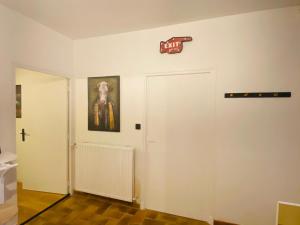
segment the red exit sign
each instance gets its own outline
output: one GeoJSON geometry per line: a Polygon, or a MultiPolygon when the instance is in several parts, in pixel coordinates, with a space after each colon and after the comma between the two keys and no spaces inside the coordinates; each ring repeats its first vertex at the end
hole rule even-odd
{"type": "Polygon", "coordinates": [[[192,41],[192,37],[174,37],[166,41],[161,41],[160,44],[160,53],[166,53],[170,54],[181,53],[183,49],[183,42],[188,42],[192,41]]]}

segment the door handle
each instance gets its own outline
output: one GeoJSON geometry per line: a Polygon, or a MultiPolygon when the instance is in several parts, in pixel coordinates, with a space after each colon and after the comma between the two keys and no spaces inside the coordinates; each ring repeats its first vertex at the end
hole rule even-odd
{"type": "Polygon", "coordinates": [[[24,128],[23,130],[22,128],[22,132],[20,133],[22,136],[22,141],[25,142],[25,137],[30,135],[26,133],[24,128]]]}

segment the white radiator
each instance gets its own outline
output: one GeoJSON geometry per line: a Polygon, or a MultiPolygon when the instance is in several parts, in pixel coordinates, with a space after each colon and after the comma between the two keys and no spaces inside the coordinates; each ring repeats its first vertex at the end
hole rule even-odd
{"type": "Polygon", "coordinates": [[[75,190],[93,194],[112,198],[132,202],[133,197],[134,161],[134,151],[132,147],[124,146],[105,145],[86,143],[81,143],[76,145],[75,154],[75,190]]]}

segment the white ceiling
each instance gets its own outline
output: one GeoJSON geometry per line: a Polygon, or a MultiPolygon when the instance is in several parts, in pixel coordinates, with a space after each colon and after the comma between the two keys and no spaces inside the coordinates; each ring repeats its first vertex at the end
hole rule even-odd
{"type": "Polygon", "coordinates": [[[77,39],[131,31],[145,29],[209,18],[236,14],[260,10],[291,6],[300,4],[300,0],[0,0],[0,2],[8,7],[21,13],[73,39],[77,39]]]}

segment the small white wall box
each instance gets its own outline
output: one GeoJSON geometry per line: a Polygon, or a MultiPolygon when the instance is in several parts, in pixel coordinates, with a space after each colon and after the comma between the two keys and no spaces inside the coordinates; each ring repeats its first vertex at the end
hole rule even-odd
{"type": "Polygon", "coordinates": [[[276,225],[300,225],[300,204],[285,202],[278,202],[277,207],[277,214],[276,225]]]}
{"type": "Polygon", "coordinates": [[[8,171],[12,169],[17,167],[16,159],[16,155],[11,153],[1,153],[0,156],[0,205],[5,203],[5,192],[7,188],[6,187],[5,176],[8,171]]]}

